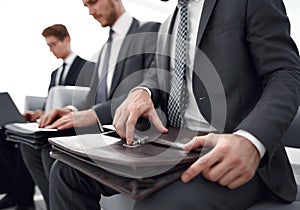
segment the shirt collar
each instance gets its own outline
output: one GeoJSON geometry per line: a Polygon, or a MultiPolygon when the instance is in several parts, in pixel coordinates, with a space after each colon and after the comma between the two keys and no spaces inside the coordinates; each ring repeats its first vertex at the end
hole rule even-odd
{"type": "Polygon", "coordinates": [[[66,60],[65,58],[63,62],[67,64],[65,65],[70,65],[75,59],[76,55],[72,52],[66,57],[66,60]]]}
{"type": "Polygon", "coordinates": [[[117,20],[111,28],[117,36],[125,36],[127,33],[130,27],[133,20],[133,18],[129,13],[125,12],[117,19],[117,20]]]}

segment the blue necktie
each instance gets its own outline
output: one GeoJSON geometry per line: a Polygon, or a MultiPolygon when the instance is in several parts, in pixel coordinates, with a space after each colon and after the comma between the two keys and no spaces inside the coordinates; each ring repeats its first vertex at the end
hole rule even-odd
{"type": "Polygon", "coordinates": [[[97,92],[96,99],[96,104],[105,102],[107,99],[107,77],[109,66],[109,61],[111,49],[111,44],[113,32],[112,28],[111,30],[110,28],[109,37],[105,45],[106,46],[106,50],[104,56],[103,63],[99,80],[97,92]]]}
{"type": "Polygon", "coordinates": [[[176,40],[175,59],[175,63],[174,74],[171,80],[171,87],[168,104],[168,116],[170,123],[173,127],[178,128],[183,127],[183,117],[186,107],[188,103],[188,94],[186,80],[186,74],[187,68],[186,61],[187,55],[188,21],[188,7],[187,9],[188,0],[178,0],[179,4],[181,5],[180,12],[180,19],[177,32],[176,40]]]}

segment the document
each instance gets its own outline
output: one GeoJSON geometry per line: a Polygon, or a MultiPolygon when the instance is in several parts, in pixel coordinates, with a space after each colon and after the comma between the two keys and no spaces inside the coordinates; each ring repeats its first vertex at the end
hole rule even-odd
{"type": "Polygon", "coordinates": [[[44,131],[57,131],[57,129],[41,128],[39,128],[39,124],[37,122],[33,122],[31,123],[14,123],[15,126],[25,130],[28,130],[33,132],[44,131]]]}

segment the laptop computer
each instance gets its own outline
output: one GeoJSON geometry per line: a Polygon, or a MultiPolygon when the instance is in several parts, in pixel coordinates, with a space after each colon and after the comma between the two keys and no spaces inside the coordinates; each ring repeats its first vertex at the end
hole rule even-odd
{"type": "Polygon", "coordinates": [[[0,92],[0,130],[1,128],[1,127],[9,123],[25,123],[26,121],[22,114],[19,111],[17,107],[8,92],[0,92]]]}

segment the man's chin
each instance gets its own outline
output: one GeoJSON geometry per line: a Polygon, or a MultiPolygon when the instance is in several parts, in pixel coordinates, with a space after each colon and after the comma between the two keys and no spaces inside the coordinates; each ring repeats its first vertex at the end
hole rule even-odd
{"type": "Polygon", "coordinates": [[[106,23],[101,23],[100,21],[100,25],[103,27],[105,27],[110,26],[106,23]]]}
{"type": "Polygon", "coordinates": [[[99,18],[95,18],[100,24],[102,27],[107,27],[108,25],[107,21],[104,20],[99,18]]]}

